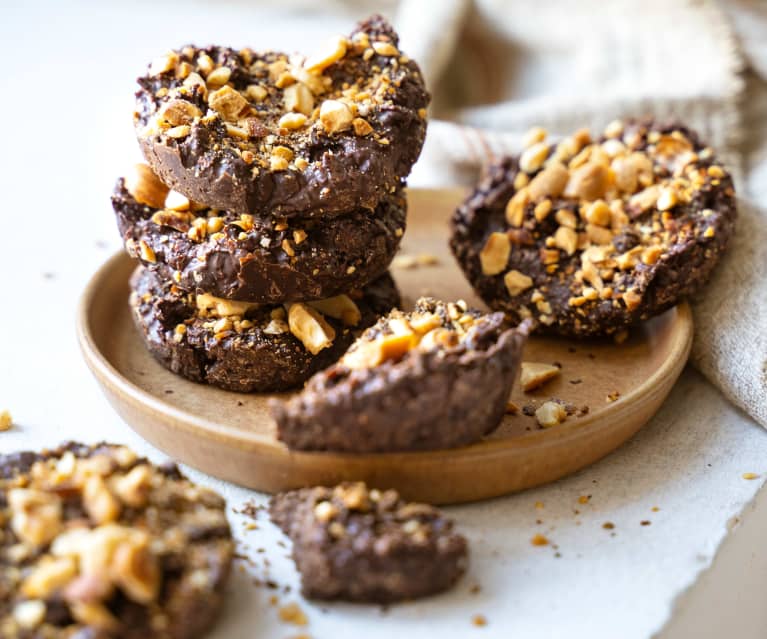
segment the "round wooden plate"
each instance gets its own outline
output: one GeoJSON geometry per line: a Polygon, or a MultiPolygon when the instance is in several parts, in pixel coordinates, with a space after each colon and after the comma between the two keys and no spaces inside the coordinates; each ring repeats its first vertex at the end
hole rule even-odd
{"type": "MultiPolygon", "coordinates": [[[[343,480],[364,480],[377,487],[399,489],[407,498],[435,503],[453,503],[484,499],[546,483],[573,472],[605,456],[637,432],[659,408],[686,363],[692,340],[692,317],[685,303],[633,331],[628,340],[619,345],[609,341],[578,342],[552,338],[532,338],[526,347],[524,360],[561,364],[562,374],[536,392],[524,394],[517,386],[511,398],[520,408],[533,407],[554,396],[572,404],[579,410],[559,426],[543,430],[526,414],[505,417],[502,426],[484,441],[468,447],[430,452],[375,454],[293,453],[275,439],[274,425],[266,409],[268,395],[232,393],[188,381],[167,371],[147,353],[133,325],[127,304],[129,276],[135,264],[123,253],[114,256],[94,275],[83,296],[78,314],[78,335],[84,357],[115,409],[140,435],[175,458],[212,475],[268,493],[308,485],[331,485],[343,480]]],[[[407,308],[419,295],[430,294],[446,300],[464,299],[471,304],[481,306],[447,249],[448,218],[464,191],[410,190],[409,226],[403,244],[401,262],[416,262],[416,266],[392,268],[407,308]]]]}

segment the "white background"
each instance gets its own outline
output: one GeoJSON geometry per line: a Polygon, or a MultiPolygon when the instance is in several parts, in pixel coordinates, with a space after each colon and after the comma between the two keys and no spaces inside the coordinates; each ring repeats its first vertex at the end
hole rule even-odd
{"type": "MultiPolygon", "coordinates": [[[[644,638],[663,628],[678,596],[683,594],[679,611],[661,636],[668,638],[738,636],[746,639],[767,637],[767,558],[762,537],[767,525],[766,499],[727,540],[712,572],[684,594],[711,562],[720,543],[767,476],[767,434],[725,402],[714,388],[688,369],[657,418],[633,440],[603,462],[568,479],[521,495],[450,510],[472,543],[471,574],[450,594],[387,611],[364,606],[300,604],[311,619],[306,631],[313,637],[434,636],[644,638]],[[540,531],[557,543],[561,557],[550,547],[533,547],[528,540],[540,531]],[[469,621],[476,612],[486,615],[489,625],[476,629],[469,621]],[[615,523],[615,537],[601,527],[606,520],[615,523]],[[743,472],[761,473],[759,480],[744,481],[743,472]],[[593,495],[588,506],[576,502],[583,493],[593,495]],[[478,595],[469,592],[475,582],[482,587],[478,595]]],[[[19,426],[0,436],[0,452],[51,445],[65,438],[120,440],[161,458],[126,427],[106,403],[81,360],[75,343],[73,320],[78,296],[89,276],[119,245],[108,197],[116,177],[138,157],[131,124],[133,81],[147,61],[168,48],[190,42],[309,49],[333,33],[349,30],[349,23],[304,12],[288,17],[286,8],[265,10],[256,3],[68,3],[0,2],[0,43],[3,53],[2,77],[0,179],[4,200],[0,249],[0,409],[9,408],[19,426]]],[[[273,528],[265,522],[248,533],[233,514],[234,530],[258,565],[247,574],[236,571],[228,606],[215,637],[286,637],[303,630],[282,624],[268,601],[272,591],[252,585],[252,575],[265,576],[259,547],[272,559],[271,578],[294,588],[282,601],[294,600],[296,577],[273,528]]],[[[260,496],[217,483],[235,507],[260,496]]],[[[411,185],[434,179],[433,167],[420,166],[411,185]]]]}

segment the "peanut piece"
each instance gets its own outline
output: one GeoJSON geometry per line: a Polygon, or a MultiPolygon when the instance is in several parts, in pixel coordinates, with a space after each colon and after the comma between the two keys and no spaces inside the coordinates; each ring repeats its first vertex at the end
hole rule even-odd
{"type": "Polygon", "coordinates": [[[605,166],[592,162],[587,162],[573,171],[567,184],[564,190],[564,194],[566,197],[589,201],[598,199],[603,196],[607,187],[608,179],[608,171],[605,166]]]}
{"type": "Polygon", "coordinates": [[[517,270],[511,270],[504,275],[504,283],[510,295],[514,297],[520,294],[533,286],[533,279],[517,270]]]}
{"type": "Polygon", "coordinates": [[[161,209],[164,208],[167,195],[170,189],[164,184],[159,179],[147,164],[135,164],[133,169],[124,179],[125,188],[138,203],[155,208],[161,209]]]}
{"type": "Polygon", "coordinates": [[[352,111],[345,103],[337,100],[325,100],[320,107],[320,120],[323,126],[328,133],[333,133],[342,131],[350,127],[354,118],[352,111]]]}
{"type": "Polygon", "coordinates": [[[284,88],[284,102],[285,110],[289,112],[294,111],[306,116],[310,116],[314,108],[314,98],[310,89],[304,84],[299,82],[284,88]]]}
{"type": "Polygon", "coordinates": [[[248,112],[250,108],[248,101],[238,92],[234,89],[227,85],[210,94],[208,98],[208,102],[209,106],[221,115],[224,120],[232,121],[236,121],[248,112]]]}
{"type": "Polygon", "coordinates": [[[551,163],[536,175],[530,182],[528,188],[530,196],[534,201],[542,198],[559,197],[564,190],[570,178],[570,174],[566,167],[560,162],[556,161],[551,163]]]}
{"type": "Polygon", "coordinates": [[[567,413],[563,406],[556,402],[548,401],[539,407],[535,412],[535,416],[538,424],[545,428],[553,427],[564,421],[567,417],[567,413]]]}
{"type": "Polygon", "coordinates": [[[318,311],[303,303],[295,303],[288,308],[288,323],[290,332],[300,340],[308,351],[314,355],[318,354],[322,350],[332,345],[336,335],[335,331],[318,311]]]}
{"type": "Polygon", "coordinates": [[[345,56],[347,51],[347,42],[345,38],[341,37],[337,37],[327,43],[321,52],[308,58],[304,63],[304,69],[311,72],[322,73],[325,69],[345,56]]]}
{"type": "Polygon", "coordinates": [[[496,232],[492,232],[488,238],[483,248],[480,252],[479,257],[483,274],[488,275],[496,275],[505,269],[511,252],[511,245],[508,237],[506,233],[496,232]]]}
{"type": "Polygon", "coordinates": [[[341,319],[346,326],[356,326],[361,320],[361,313],[358,307],[348,295],[342,294],[327,299],[307,302],[310,306],[314,308],[324,315],[337,319],[341,319]]]}
{"type": "Polygon", "coordinates": [[[524,392],[528,392],[542,385],[546,382],[556,377],[560,374],[560,369],[556,366],[535,362],[521,362],[520,384],[524,392]]]}

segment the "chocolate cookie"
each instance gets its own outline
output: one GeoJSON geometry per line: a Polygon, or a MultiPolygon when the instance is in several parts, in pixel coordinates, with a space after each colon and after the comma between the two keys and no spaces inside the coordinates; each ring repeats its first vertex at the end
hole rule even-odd
{"type": "Polygon", "coordinates": [[[356,332],[373,324],[379,316],[398,304],[399,296],[393,281],[387,273],[361,290],[323,300],[287,305],[263,305],[227,300],[203,294],[197,295],[184,292],[171,282],[164,281],[147,269],[139,268],[132,277],[130,302],[136,324],[150,352],[167,368],[189,379],[240,392],[284,391],[299,386],[315,372],[333,363],[354,339],[356,332]]]}
{"type": "Polygon", "coordinates": [[[212,491],[192,484],[172,465],[157,467],[125,447],[102,443],[92,446],[70,443],[53,450],[0,455],[0,637],[59,638],[187,639],[201,636],[212,626],[221,607],[234,549],[223,498],[212,491]]]}
{"type": "Polygon", "coordinates": [[[333,488],[308,488],[277,495],[270,501],[270,517],[293,541],[293,557],[301,577],[303,596],[318,599],[338,599],[361,602],[387,603],[430,595],[450,588],[465,571],[468,560],[467,539],[453,531],[453,523],[431,505],[404,502],[395,491],[368,490],[364,483],[346,483],[333,488]]]}
{"type": "Polygon", "coordinates": [[[502,313],[484,315],[467,309],[464,302],[444,304],[424,297],[419,300],[413,313],[406,314],[396,310],[369,329],[352,345],[340,361],[311,378],[301,393],[287,401],[272,400],[270,408],[277,425],[279,438],[293,449],[371,452],[439,449],[469,444],[494,430],[502,419],[520,359],[528,327],[513,329],[508,326],[502,313]]]}
{"type": "Polygon", "coordinates": [[[306,58],[274,52],[256,53],[249,49],[184,47],[152,62],[146,75],[139,78],[135,122],[139,142],[147,160],[164,182],[193,200],[237,214],[251,214],[262,218],[342,214],[360,208],[374,209],[382,199],[400,185],[420,153],[426,131],[426,110],[429,100],[418,66],[398,50],[398,36],[380,15],[359,24],[349,36],[336,38],[319,55],[306,58]]]}
{"type": "Polygon", "coordinates": [[[180,205],[172,203],[178,194],[174,192],[167,196],[167,204],[184,210],[166,208],[166,189],[145,165],[136,167],[136,176],[118,182],[112,200],[119,228],[129,254],[160,274],[163,279],[172,279],[184,290],[207,293],[220,297],[260,303],[277,303],[323,299],[360,287],[385,273],[397,250],[405,228],[406,202],[401,189],[384,197],[374,214],[361,210],[327,220],[290,218],[260,222],[249,215],[230,214],[192,205],[182,196],[180,205]]]}
{"type": "Polygon", "coordinates": [[[662,312],[704,285],[732,236],[736,217],[736,201],[731,177],[716,161],[712,150],[700,142],[696,134],[680,124],[661,125],[652,121],[615,121],[595,143],[586,131],[580,131],[555,146],[547,143],[542,130],[520,157],[508,157],[499,161],[453,216],[451,248],[471,284],[491,308],[508,312],[513,319],[536,318],[538,331],[580,337],[611,334],[662,312]]]}

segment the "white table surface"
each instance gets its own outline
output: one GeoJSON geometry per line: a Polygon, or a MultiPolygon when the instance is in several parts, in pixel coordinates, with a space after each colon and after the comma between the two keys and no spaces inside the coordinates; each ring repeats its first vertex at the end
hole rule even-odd
{"type": "MultiPolygon", "coordinates": [[[[295,597],[296,576],[278,535],[270,524],[245,532],[240,519],[232,513],[232,524],[244,551],[256,558],[256,566],[236,572],[225,614],[214,636],[239,637],[292,637],[302,631],[313,637],[437,636],[647,638],[658,632],[666,639],[736,635],[744,639],[767,637],[767,555],[762,541],[767,528],[767,497],[748,507],[767,475],[767,433],[725,402],[719,393],[695,372],[687,369],[663,409],[635,439],[602,462],[562,482],[507,498],[450,509],[472,544],[471,572],[452,593],[384,611],[369,606],[314,606],[295,597]],[[269,602],[270,590],[252,585],[253,577],[264,577],[263,555],[271,560],[270,576],[292,593],[281,594],[281,601],[299,600],[311,623],[305,630],[281,623],[269,602]],[[559,547],[533,547],[528,540],[538,531],[547,534],[559,547]],[[470,623],[471,615],[482,613],[489,625],[478,629],[470,623]],[[742,472],[760,472],[760,479],[746,482],[742,472]],[[601,527],[606,520],[616,524],[613,536],[601,527]],[[593,495],[586,507],[577,503],[579,495],[593,495]]],[[[159,459],[163,456],[143,442],[115,415],[82,362],[74,336],[75,305],[89,275],[120,246],[108,199],[115,177],[138,157],[131,125],[133,81],[145,62],[166,48],[189,41],[279,46],[286,40],[301,41],[308,48],[326,34],[309,31],[317,19],[309,14],[285,24],[284,15],[266,14],[255,5],[189,3],[0,3],[0,42],[4,52],[0,184],[6,201],[1,214],[0,409],[10,409],[17,425],[10,432],[0,433],[0,452],[50,445],[67,438],[122,441],[159,459]],[[283,19],[277,28],[267,18],[283,19]]],[[[192,473],[197,479],[218,486],[234,508],[251,499],[263,504],[265,497],[192,473]]],[[[433,179],[427,151],[414,176],[416,184],[433,179]]],[[[347,30],[347,22],[327,20],[330,32],[347,30]]]]}

